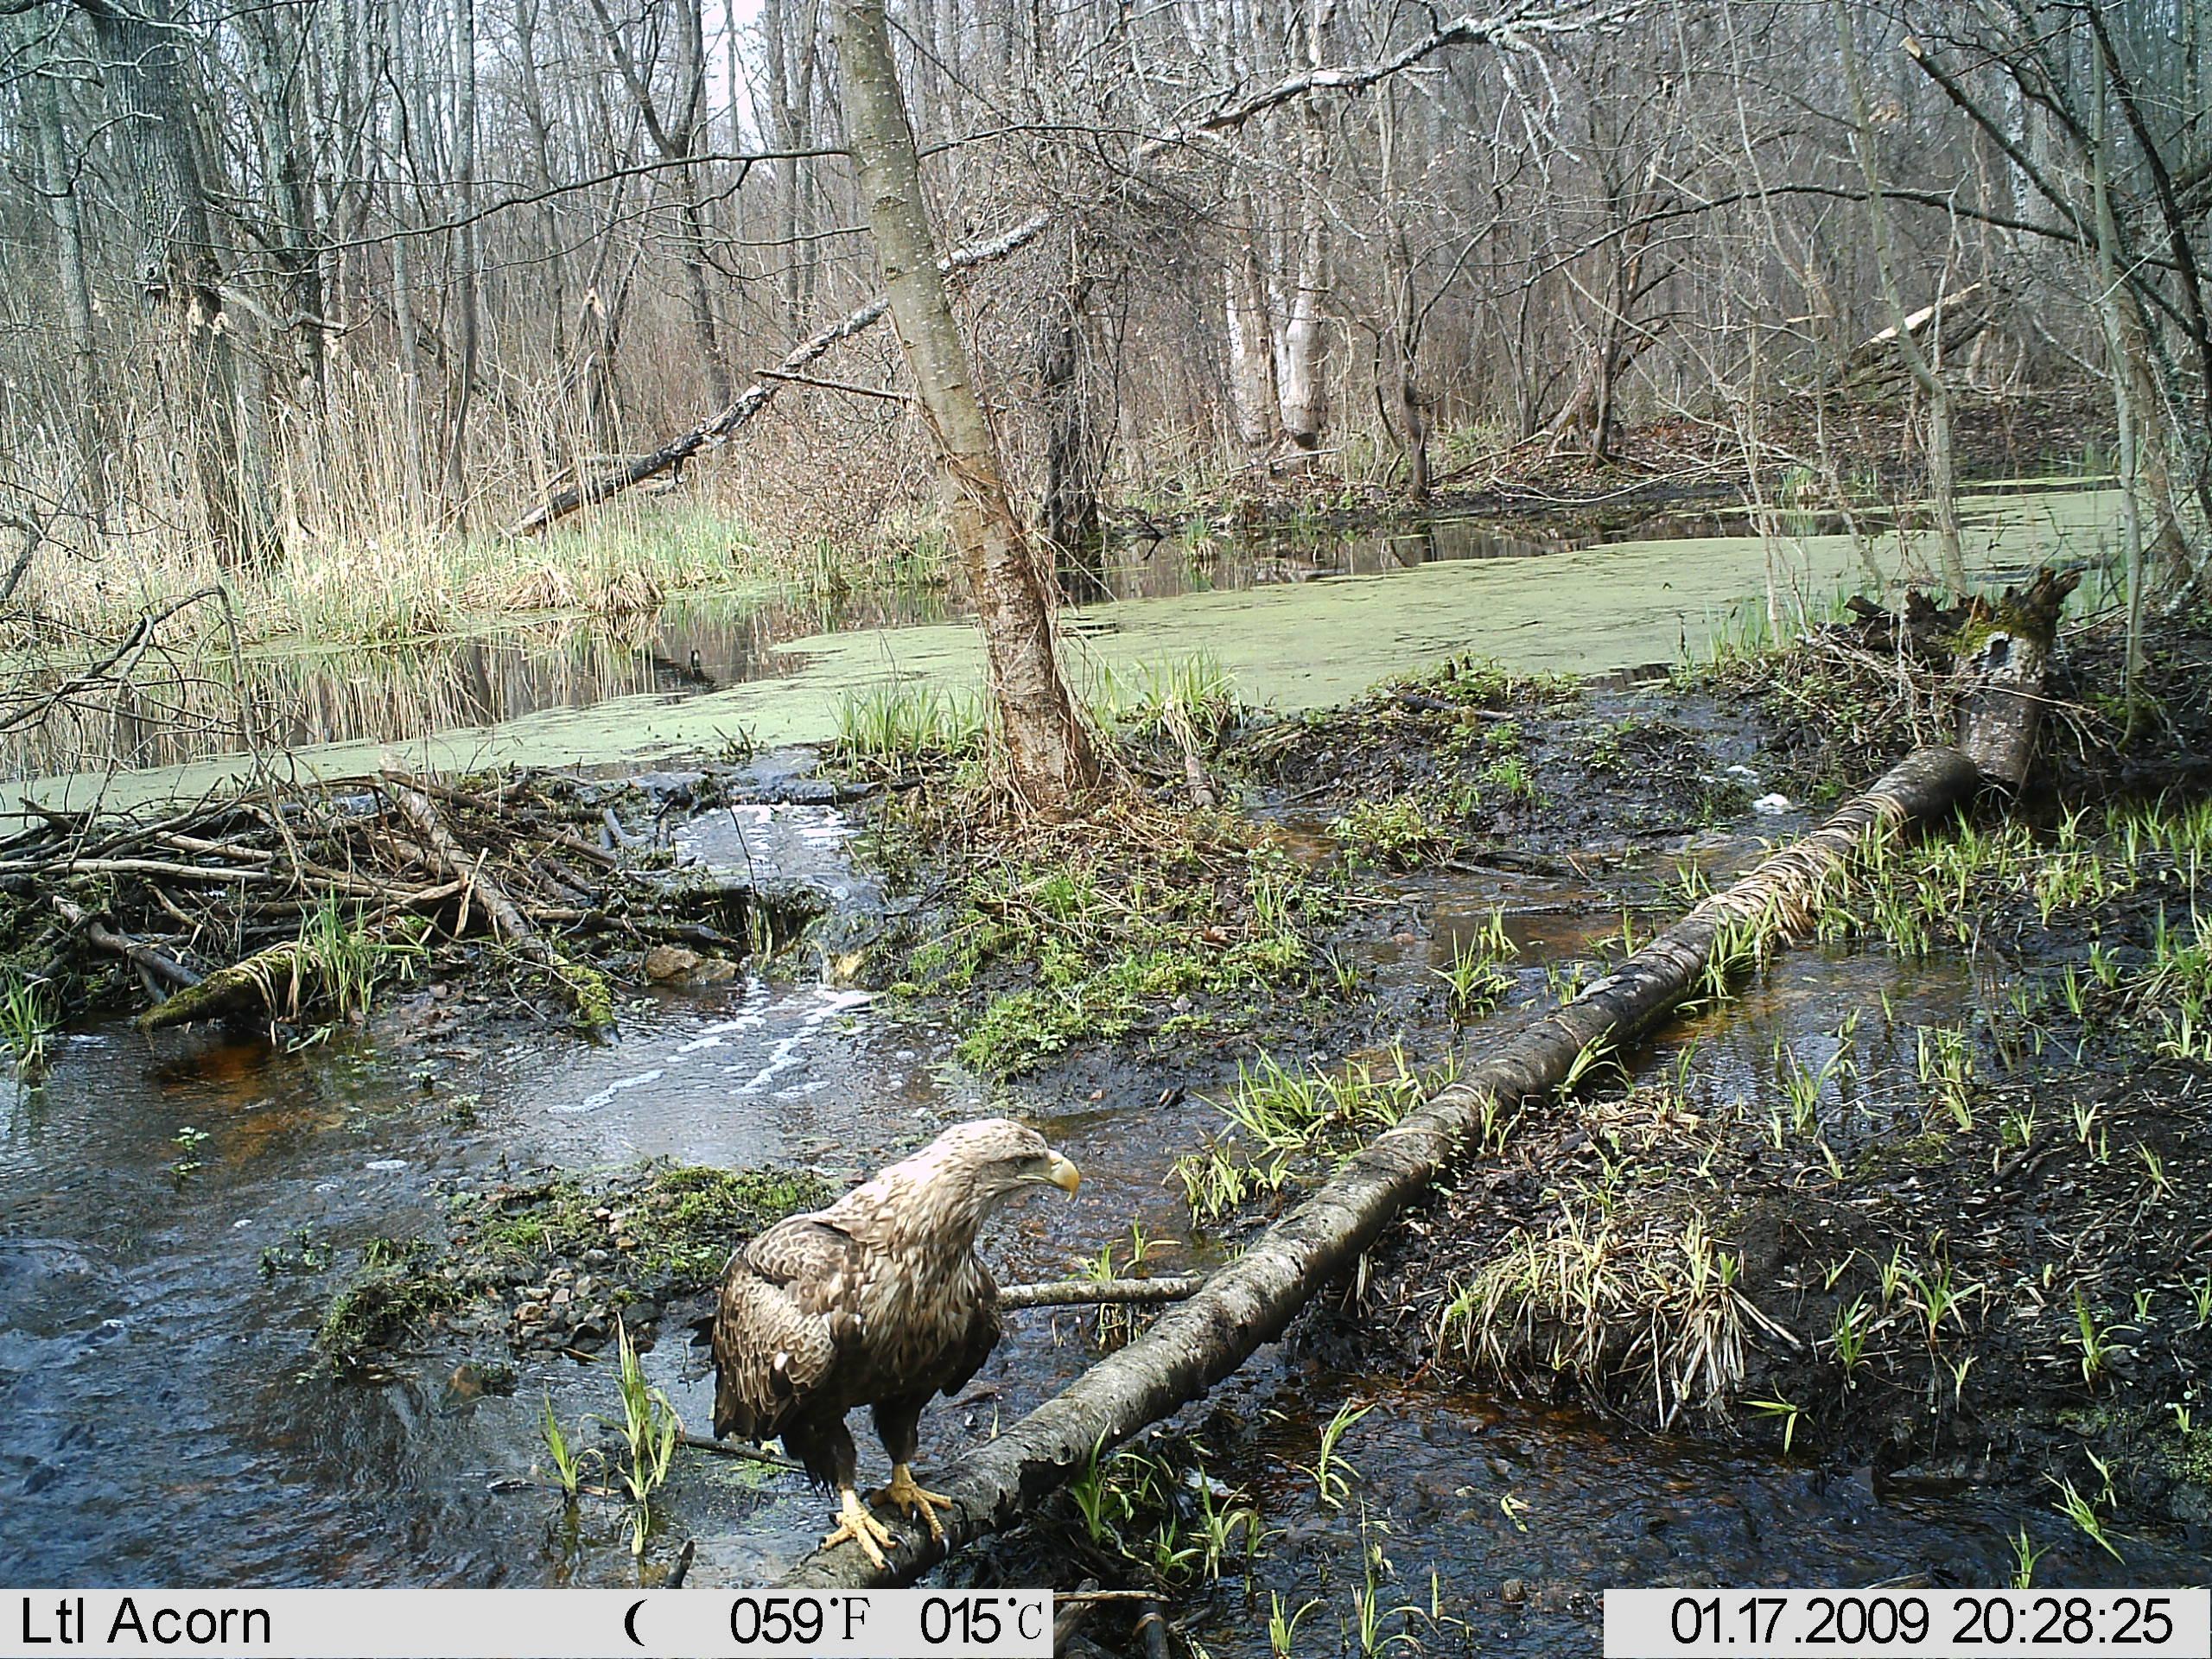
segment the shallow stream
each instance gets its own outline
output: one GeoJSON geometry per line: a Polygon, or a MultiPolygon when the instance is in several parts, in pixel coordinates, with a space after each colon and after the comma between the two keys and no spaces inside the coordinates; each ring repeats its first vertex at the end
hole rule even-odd
{"type": "MultiPolygon", "coordinates": [[[[367,1038],[298,1052],[103,1024],[69,1033],[47,1083],[0,1097],[0,1579],[27,1585],[636,1582],[620,1510],[601,1501],[570,1511],[538,1474],[543,1401],[569,1425],[618,1414],[611,1359],[529,1358],[512,1397],[478,1392],[452,1351],[400,1358],[385,1382],[331,1378],[309,1346],[315,1323],[356,1245],[435,1226],[441,1184],[551,1163],[581,1168],[661,1155],[729,1165],[806,1164],[836,1179],[859,1174],[931,1136],[943,1121],[996,1109],[1029,1115],[1084,1167],[1081,1195],[1018,1211],[988,1246],[1002,1280],[1060,1276],[1141,1224],[1172,1268],[1194,1248],[1168,1166],[1218,1121],[1202,1102],[1107,1085],[1088,1099],[983,1087],[944,1063],[945,1037],[801,975],[637,999],[615,1042],[591,1047],[493,1005],[469,1007],[466,986],[399,994],[367,1038]],[[324,1249],[326,1272],[264,1272],[264,1251],[324,1249]]],[[[1566,1651],[1592,1644],[1601,1585],[2003,1581],[2022,1522],[2053,1548],[2045,1579],[2080,1582],[2102,1568],[2050,1515],[1978,1492],[1877,1490],[1868,1476],[1662,1437],[1540,1402],[1440,1393],[1269,1351],[1223,1391],[1232,1409],[1265,1421],[1257,1463],[1240,1468],[1273,1533],[1249,1592],[1235,1579],[1192,1599],[1180,1616],[1215,1654],[1264,1655],[1268,1590],[1310,1612],[1299,1650],[1335,1652],[1367,1559],[1388,1605],[1427,1605],[1434,1573],[1445,1607],[1480,1650],[1566,1651]],[[1345,1401],[1376,1407],[1342,1441],[1352,1484],[1341,1508],[1319,1503],[1309,1473],[1319,1426],[1345,1401]]],[[[1959,969],[1793,957],[1740,1002],[1692,1027],[1710,1089],[1755,1088],[1777,1036],[1802,1046],[1886,991],[1900,1020],[1960,1016],[1981,993],[1959,969]]],[[[647,1560],[697,1540],[696,1584],[759,1581],[810,1547],[828,1511],[798,1478],[754,1464],[685,1451],[647,1560]]],[[[1403,930],[1371,953],[1376,976],[1428,974],[1465,918],[1506,905],[1532,979],[1618,921],[1595,893],[1570,882],[1469,876],[1406,881],[1403,930]]],[[[968,1395],[925,1417],[924,1471],[1030,1408],[1091,1360],[1087,1314],[1027,1313],[968,1395]]],[[[707,818],[678,838],[709,861],[744,857],[853,894],[867,884],[844,863],[842,824],[827,809],[782,808],[707,818]]],[[[647,1363],[691,1426],[711,1414],[702,1358],[671,1325],[647,1363]]],[[[2127,1575],[2144,1582],[2184,1575],[2190,1564],[2148,1541],[2132,1548],[2127,1575]]],[[[1241,1052],[1225,1042],[1192,1094],[1232,1081],[1241,1052]]],[[[1732,842],[1710,849],[1719,864],[1749,855],[1732,842]]],[[[864,1478],[883,1474],[864,1436],[864,1478]]]]}

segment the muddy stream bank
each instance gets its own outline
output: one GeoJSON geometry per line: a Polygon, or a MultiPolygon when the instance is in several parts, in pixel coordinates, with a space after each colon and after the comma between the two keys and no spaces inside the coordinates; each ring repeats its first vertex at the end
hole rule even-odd
{"type": "MultiPolygon", "coordinates": [[[[1169,1167],[1220,1121],[1197,1096],[1233,1084],[1244,1046],[1227,1041],[1162,1104],[1161,1067],[1110,1062],[988,1086],[947,1062],[950,1036],[897,1017],[863,991],[826,986],[803,948],[772,976],[630,999],[615,1042],[591,1047],[452,984],[397,990],[366,1033],[294,1053],[197,1034],[145,1038],[112,1023],[69,1032],[45,1084],[0,1097],[0,1484],[7,1491],[0,1573],[22,1583],[636,1582],[620,1508],[588,1499],[573,1510],[543,1484],[543,1402],[569,1426],[617,1414],[612,1359],[511,1353],[489,1335],[432,1341],[392,1357],[386,1380],[333,1377],[311,1338],[337,1281],[365,1241],[437,1230],[450,1185],[479,1186],[538,1165],[587,1169],[661,1156],[734,1166],[799,1166],[839,1183],[986,1108],[1032,1116],[1086,1171],[1078,1200],[1025,1209],[988,1245],[1003,1279],[1059,1276],[1142,1227],[1170,1268],[1205,1258],[1169,1167]],[[482,1386],[512,1363],[512,1393],[482,1386]]],[[[1226,1389],[1215,1411],[1268,1533],[1250,1579],[1194,1590],[1179,1617],[1215,1653],[1263,1654],[1268,1592],[1312,1611],[1299,1650],[1335,1651],[1357,1592],[1427,1606],[1432,1571],[1466,1642],[1485,1650],[1567,1651],[1594,1639],[1597,1590],[1605,1583],[1855,1583],[1927,1575],[1967,1584],[2002,1581],[2022,1523],[2050,1548],[2044,1580],[2103,1576],[2096,1556],[2015,1494],[1880,1490],[1869,1474],[1649,1433],[1580,1410],[1433,1389],[1283,1351],[1226,1389]],[[1347,1402],[1370,1408],[1336,1447],[1350,1486],[1325,1504],[1310,1472],[1320,1427],[1347,1402]]],[[[1431,874],[1397,883],[1366,955],[1381,995],[1397,976],[1411,1007],[1469,917],[1505,906],[1530,981],[1614,924],[1621,892],[1662,902],[1657,866],[1599,891],[1570,880],[1431,874]]],[[[1755,1086],[1777,1039],[1796,1043],[1886,994],[1898,1014],[1958,1018],[1980,990],[1956,963],[1917,968],[1793,957],[1765,984],[1696,1030],[1715,1089],[1755,1086]]],[[[824,1508],[791,1474],[684,1451],[646,1554],[648,1579],[690,1537],[700,1584],[764,1579],[811,1544],[824,1508]]],[[[1025,1313],[968,1396],[925,1417],[924,1467],[1033,1405],[1091,1357],[1087,1314],[1025,1313]]],[[[874,903],[831,808],[713,813],[678,839],[711,860],[739,855],[874,903]]],[[[702,1357],[671,1331],[647,1359],[691,1426],[709,1416],[702,1357]]],[[[2202,1564],[2178,1543],[2131,1542],[2133,1577],[2178,1579],[2202,1564]]],[[[1703,855],[1719,865],[1748,854],[1748,837],[1712,836],[1703,855]]],[[[1404,1030],[1413,1044],[1446,1034],[1415,1010],[1404,1030]]]]}

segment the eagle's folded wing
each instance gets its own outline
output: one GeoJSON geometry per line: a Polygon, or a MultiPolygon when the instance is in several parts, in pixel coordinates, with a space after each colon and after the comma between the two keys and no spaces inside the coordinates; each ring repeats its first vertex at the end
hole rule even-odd
{"type": "Polygon", "coordinates": [[[848,1236],[809,1217],[798,1217],[772,1227],[734,1255],[724,1279],[712,1330],[717,1375],[715,1427],[716,1436],[771,1437],[831,1371],[841,1338],[850,1334],[857,1282],[857,1249],[848,1236]]]}
{"type": "Polygon", "coordinates": [[[998,1311],[996,1285],[988,1270],[978,1268],[982,1294],[972,1305],[961,1335],[947,1356],[947,1365],[940,1391],[945,1398],[955,1397],[984,1365],[1001,1339],[1001,1329],[998,1311]]]}

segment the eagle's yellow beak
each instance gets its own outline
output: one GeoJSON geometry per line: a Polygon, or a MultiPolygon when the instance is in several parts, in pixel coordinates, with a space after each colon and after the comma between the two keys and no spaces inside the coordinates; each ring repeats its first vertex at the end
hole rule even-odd
{"type": "Polygon", "coordinates": [[[1071,1160],[1056,1152],[1051,1154],[1046,1179],[1071,1195],[1077,1192],[1080,1182],[1080,1171],[1071,1160]]]}

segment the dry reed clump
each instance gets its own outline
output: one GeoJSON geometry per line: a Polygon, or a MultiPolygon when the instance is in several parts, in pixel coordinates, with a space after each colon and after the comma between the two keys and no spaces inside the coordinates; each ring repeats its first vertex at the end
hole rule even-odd
{"type": "Polygon", "coordinates": [[[1548,1226],[1516,1229],[1502,1249],[1463,1281],[1436,1321],[1437,1344],[1508,1379],[1544,1375],[1571,1377],[1605,1400],[1648,1391],[1660,1426],[1670,1426],[1685,1408],[1716,1412],[1725,1407],[1744,1379],[1746,1327],[1769,1324],[1738,1283],[1743,1260],[1715,1238],[1704,1211],[1618,1206],[1604,1194],[1563,1196],[1548,1226]]]}
{"type": "Polygon", "coordinates": [[[513,608],[530,610],[564,610],[576,607],[580,602],[577,586],[569,573],[552,563],[545,563],[523,574],[508,594],[513,608]]]}
{"type": "MultiPolygon", "coordinates": [[[[394,376],[336,347],[314,418],[276,404],[260,440],[261,499],[276,550],[264,559],[220,557],[191,459],[201,437],[190,409],[166,405],[151,392],[175,366],[175,344],[154,329],[130,341],[130,359],[149,371],[120,382],[114,424],[137,439],[113,454],[98,489],[89,486],[66,434],[0,423],[7,485],[41,507],[47,537],[16,598],[31,617],[99,634],[122,634],[143,613],[219,583],[230,592],[247,640],[296,636],[338,643],[399,640],[455,631],[493,612],[556,608],[614,616],[649,613],[670,593],[742,582],[787,582],[813,589],[859,588],[942,575],[941,510],[927,435],[896,404],[791,387],[738,443],[698,456],[682,474],[579,515],[538,538],[509,538],[496,530],[572,477],[665,435],[584,429],[559,399],[489,399],[473,423],[466,499],[445,499],[434,467],[435,409],[413,408],[394,376]]],[[[888,338],[848,354],[849,375],[864,383],[892,372],[867,354],[896,352],[888,338]]],[[[689,409],[696,389],[675,384],[643,389],[652,408],[689,409]]],[[[532,383],[531,365],[512,365],[517,384],[532,383]]]]}

